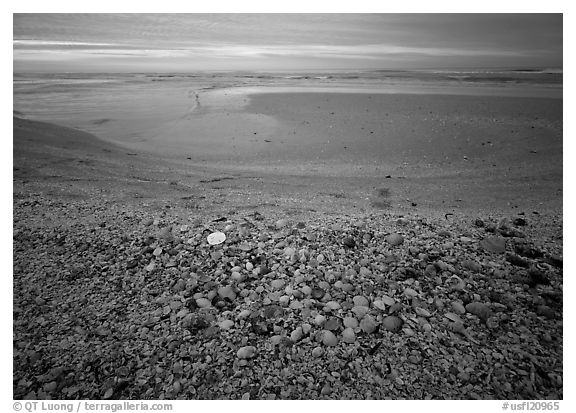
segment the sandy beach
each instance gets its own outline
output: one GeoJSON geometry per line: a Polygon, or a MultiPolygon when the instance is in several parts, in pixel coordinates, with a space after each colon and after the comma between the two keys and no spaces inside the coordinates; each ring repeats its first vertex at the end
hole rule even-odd
{"type": "Polygon", "coordinates": [[[226,88],[197,92],[192,88],[147,89],[132,107],[120,98],[104,105],[95,100],[78,101],[75,116],[33,109],[28,100],[15,103],[14,132],[14,398],[61,398],[214,399],[218,398],[291,399],[433,398],[524,399],[562,398],[562,100],[554,97],[486,96],[463,94],[343,92],[226,88]],[[206,236],[215,230],[227,233],[224,245],[208,245],[206,236]]]}

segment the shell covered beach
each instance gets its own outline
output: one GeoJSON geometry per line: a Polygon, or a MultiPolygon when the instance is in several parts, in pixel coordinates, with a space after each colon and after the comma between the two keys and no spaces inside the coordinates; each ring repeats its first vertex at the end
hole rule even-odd
{"type": "MultiPolygon", "coordinates": [[[[506,90],[498,94],[451,88],[425,92],[376,93],[365,87],[335,92],[269,89],[257,91],[239,88],[181,88],[189,79],[165,80],[167,88],[138,89],[148,97],[131,107],[118,95],[106,106],[93,99],[91,111],[79,100],[72,116],[68,105],[48,114],[34,107],[32,92],[15,93],[14,142],[13,395],[17,399],[563,399],[562,101],[555,96],[506,90]],[[217,231],[225,236],[212,245],[207,238],[217,231]]],[[[48,92],[36,91],[38,99],[57,99],[61,90],[48,92]]]]}

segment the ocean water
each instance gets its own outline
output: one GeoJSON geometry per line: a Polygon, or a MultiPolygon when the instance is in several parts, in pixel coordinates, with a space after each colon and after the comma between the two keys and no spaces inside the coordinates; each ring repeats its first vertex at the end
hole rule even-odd
{"type": "MultiPolygon", "coordinates": [[[[330,92],[448,94],[490,96],[543,97],[562,98],[562,71],[545,69],[525,70],[487,70],[354,71],[304,72],[227,72],[159,74],[147,73],[121,74],[92,73],[88,74],[13,74],[13,109],[15,115],[77,128],[114,142],[135,144],[157,140],[159,136],[172,136],[180,139],[190,125],[193,116],[205,115],[204,120],[212,112],[226,111],[232,114],[250,102],[250,94],[272,92],[330,92]]],[[[258,122],[274,122],[259,117],[258,122]]]]}

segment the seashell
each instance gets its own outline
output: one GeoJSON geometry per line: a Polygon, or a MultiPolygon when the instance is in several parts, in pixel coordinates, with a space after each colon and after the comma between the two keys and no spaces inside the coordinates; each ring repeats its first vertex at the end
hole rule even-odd
{"type": "Polygon", "coordinates": [[[394,305],[396,301],[392,298],[386,295],[382,295],[380,299],[385,305],[390,306],[394,305]]]}
{"type": "Polygon", "coordinates": [[[328,319],[324,326],[325,329],[328,330],[334,331],[339,329],[341,325],[341,320],[335,317],[330,317],[332,318],[328,319]]]}
{"type": "Polygon", "coordinates": [[[342,333],[342,340],[346,343],[353,343],[356,341],[356,337],[353,329],[351,328],[346,328],[342,333]]]}
{"type": "Polygon", "coordinates": [[[349,328],[355,328],[358,326],[358,322],[356,318],[350,317],[345,317],[343,320],[344,327],[349,328]]]}
{"type": "Polygon", "coordinates": [[[237,352],[237,357],[241,359],[246,359],[254,357],[256,354],[256,348],[253,346],[247,346],[240,348],[237,352]]]}
{"type": "Polygon", "coordinates": [[[355,314],[356,318],[361,319],[369,312],[369,308],[364,306],[354,306],[351,311],[355,314]]]}
{"type": "Polygon", "coordinates": [[[222,232],[214,232],[210,234],[209,234],[207,238],[208,243],[211,245],[217,245],[223,243],[226,239],[226,235],[222,232]]]}
{"type": "Polygon", "coordinates": [[[389,331],[396,332],[400,330],[403,324],[403,320],[396,316],[386,316],[382,322],[382,325],[385,329],[389,331]]]}
{"type": "Polygon", "coordinates": [[[290,337],[293,342],[297,342],[301,340],[303,336],[303,332],[301,327],[298,327],[294,330],[293,330],[290,336],[290,337]]]}
{"type": "Polygon", "coordinates": [[[378,325],[376,321],[372,316],[368,315],[366,315],[360,322],[360,327],[364,332],[369,334],[374,332],[377,329],[378,325]]]}
{"type": "Polygon", "coordinates": [[[459,314],[463,314],[466,312],[465,307],[459,302],[455,301],[451,303],[452,310],[456,313],[459,314]]]}
{"type": "Polygon", "coordinates": [[[363,296],[359,296],[359,295],[353,297],[354,306],[363,306],[368,307],[369,305],[369,301],[363,296]]]}
{"type": "Polygon", "coordinates": [[[444,314],[445,317],[454,322],[463,324],[463,322],[461,318],[456,314],[451,312],[447,312],[449,313],[444,314]]]}
{"type": "Polygon", "coordinates": [[[473,302],[466,305],[465,309],[469,312],[479,317],[482,321],[486,321],[492,314],[492,313],[489,307],[485,304],[477,302],[473,302]]]}
{"type": "Polygon", "coordinates": [[[410,288],[406,288],[404,291],[404,294],[409,297],[416,297],[418,294],[414,289],[410,288]]]}
{"type": "Polygon", "coordinates": [[[339,343],[337,338],[331,331],[327,330],[323,330],[322,333],[322,341],[324,345],[329,346],[335,346],[339,343]]]}
{"type": "Polygon", "coordinates": [[[452,291],[462,291],[465,289],[466,285],[464,281],[459,277],[455,275],[452,275],[447,281],[448,286],[450,287],[452,291]]]}
{"type": "Polygon", "coordinates": [[[218,289],[218,293],[219,297],[223,299],[227,298],[231,301],[232,301],[236,298],[236,294],[231,286],[226,286],[218,289]]]}
{"type": "Polygon", "coordinates": [[[431,316],[431,313],[427,310],[423,308],[419,307],[416,307],[415,310],[416,314],[419,316],[427,318],[431,316]]]}

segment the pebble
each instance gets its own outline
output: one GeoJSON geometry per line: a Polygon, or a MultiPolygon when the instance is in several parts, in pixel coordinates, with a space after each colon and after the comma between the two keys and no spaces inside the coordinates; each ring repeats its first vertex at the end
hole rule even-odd
{"type": "Polygon", "coordinates": [[[327,330],[323,330],[322,333],[322,343],[327,346],[335,346],[339,343],[337,338],[331,331],[327,330]]]}
{"type": "Polygon", "coordinates": [[[244,346],[246,347],[241,347],[237,352],[237,357],[241,359],[248,359],[254,357],[256,354],[256,347],[252,346],[244,346]]]}
{"type": "Polygon", "coordinates": [[[384,311],[386,310],[386,306],[384,302],[381,300],[375,300],[373,303],[373,307],[378,309],[384,311]]]}
{"type": "Polygon", "coordinates": [[[253,271],[254,267],[252,263],[251,262],[247,262],[245,265],[246,270],[249,271],[253,271]]]}
{"type": "Polygon", "coordinates": [[[325,304],[325,308],[329,309],[329,310],[333,311],[337,310],[341,308],[340,304],[336,301],[330,301],[325,304]]]}
{"type": "Polygon", "coordinates": [[[353,328],[348,327],[347,329],[346,327],[342,333],[342,340],[346,343],[354,343],[356,340],[356,336],[353,328]]]}
{"type": "Polygon", "coordinates": [[[394,233],[389,235],[385,238],[386,242],[392,246],[397,246],[403,244],[404,240],[404,237],[401,235],[397,233],[394,233]]]}

